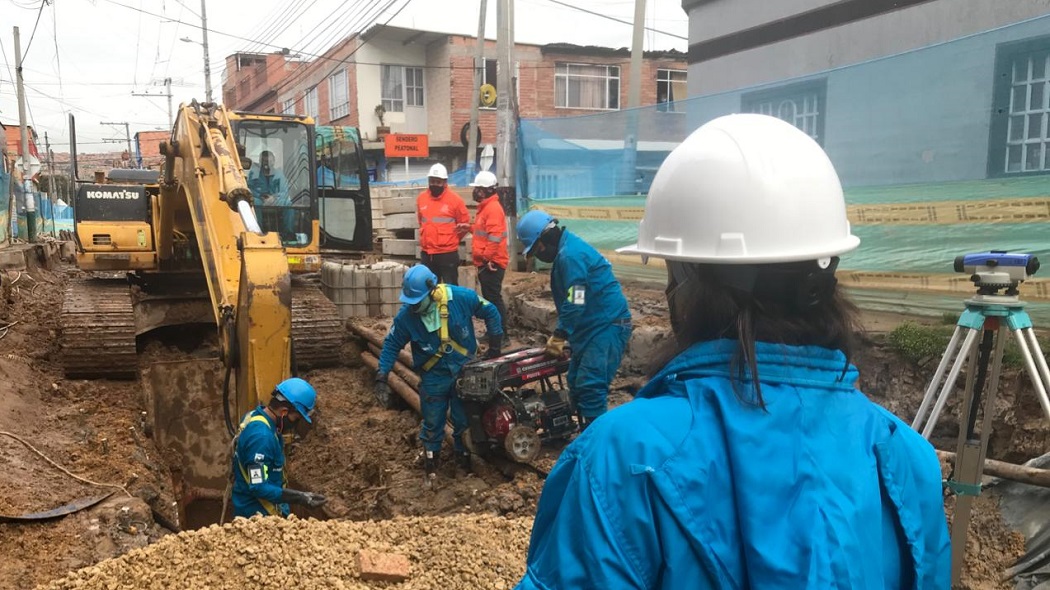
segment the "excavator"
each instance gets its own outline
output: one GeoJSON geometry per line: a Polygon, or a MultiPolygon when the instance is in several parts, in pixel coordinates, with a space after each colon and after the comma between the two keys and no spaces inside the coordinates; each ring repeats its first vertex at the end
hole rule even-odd
{"type": "Polygon", "coordinates": [[[325,130],[323,161],[318,165],[316,129],[309,117],[231,112],[216,103],[181,104],[169,142],[160,145],[165,161],[160,179],[146,171],[111,171],[108,181],[81,185],[77,191],[74,217],[78,267],[87,276],[69,283],[60,318],[63,363],[68,377],[110,378],[142,377],[150,425],[160,449],[182,456],[167,463],[181,465],[187,490],[222,489],[229,438],[239,417],[269,397],[276,384],[301,369],[335,364],[345,330],[335,307],[306,277],[320,269],[322,246],[366,252],[371,246],[371,207],[359,139],[353,129],[325,130]],[[218,358],[181,358],[140,364],[136,337],[159,328],[176,329],[210,323],[218,329],[218,358]]]}

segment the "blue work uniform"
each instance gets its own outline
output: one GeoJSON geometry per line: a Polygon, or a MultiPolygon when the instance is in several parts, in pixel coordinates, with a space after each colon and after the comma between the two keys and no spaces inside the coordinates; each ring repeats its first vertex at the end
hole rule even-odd
{"type": "Polygon", "coordinates": [[[249,170],[248,181],[248,186],[253,194],[256,206],[264,205],[262,198],[266,195],[272,195],[276,200],[269,206],[286,206],[290,205],[288,198],[289,185],[284,175],[280,170],[272,169],[272,174],[267,176],[262,174],[260,169],[254,167],[249,170]]]}
{"type": "Polygon", "coordinates": [[[254,410],[246,414],[242,422],[233,459],[234,482],[232,492],[232,502],[235,516],[250,517],[255,514],[288,516],[290,506],[280,502],[286,480],[284,471],[285,461],[283,442],[273,421],[261,405],[254,410]]]}
{"type": "Polygon", "coordinates": [[[586,418],[594,418],[606,412],[609,387],[622,360],[631,332],[631,315],[620,285],[613,275],[611,265],[596,249],[565,229],[560,239],[558,251],[551,270],[551,290],[558,312],[557,328],[565,332],[572,352],[567,378],[571,398],[578,412],[586,418]]]}
{"type": "Polygon", "coordinates": [[[442,354],[427,368],[441,349],[440,331],[428,331],[419,315],[412,312],[410,305],[403,305],[395,317],[390,331],[385,338],[379,361],[379,373],[385,375],[391,371],[401,349],[410,341],[414,368],[421,377],[421,408],[424,423],[419,436],[426,450],[440,451],[447,414],[451,414],[455,447],[457,451],[463,451],[462,434],[468,428],[467,418],[461,401],[454,393],[453,388],[463,366],[474,357],[477,347],[472,318],[476,316],[484,321],[489,336],[504,334],[501,319],[495,306],[472,290],[461,287],[441,284],[437,288],[446,290],[448,301],[448,333],[456,347],[442,354]]]}
{"type": "Polygon", "coordinates": [[[943,508],[940,464],[932,446],[903,422],[853,388],[858,374],[841,352],[820,348],[757,343],[756,354],[765,410],[741,402],[733,389],[735,341],[721,340],[695,344],[670,362],[631,402],[612,410],[567,447],[545,482],[534,525],[521,589],[590,588],[643,589],[925,589],[946,590],[950,585],[949,535],[943,508]]]}

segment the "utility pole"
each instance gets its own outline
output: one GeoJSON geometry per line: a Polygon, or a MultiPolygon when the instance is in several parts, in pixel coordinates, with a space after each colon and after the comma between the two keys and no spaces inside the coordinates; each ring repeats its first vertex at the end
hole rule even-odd
{"type": "Polygon", "coordinates": [[[163,79],[163,84],[165,88],[165,93],[159,95],[147,92],[141,93],[132,92],[132,96],[143,97],[165,96],[167,98],[168,108],[169,129],[173,127],[172,95],[171,89],[172,79],[170,77],[163,79]]]}
{"type": "Polygon", "coordinates": [[[478,73],[484,71],[484,52],[485,38],[484,40],[486,18],[487,0],[481,0],[479,18],[478,33],[475,51],[473,78],[472,101],[470,105],[470,120],[467,134],[468,140],[466,164],[467,175],[472,183],[477,168],[476,163],[478,146],[477,141],[479,125],[479,108],[481,75],[478,73]]]}
{"type": "Polygon", "coordinates": [[[17,98],[19,115],[24,196],[26,209],[27,235],[29,243],[35,241],[36,220],[35,199],[32,193],[31,176],[31,169],[26,112],[24,91],[23,72],[19,29],[17,26],[13,28],[17,85],[17,98]]]}
{"type": "Polygon", "coordinates": [[[53,162],[53,155],[50,146],[47,132],[45,130],[45,148],[47,156],[49,193],[49,206],[51,217],[51,230],[54,237],[58,238],[58,232],[55,223],[55,205],[57,201],[57,197],[55,189],[53,162]]]}
{"type": "MultiPolygon", "coordinates": [[[[515,178],[517,127],[514,96],[515,90],[513,71],[514,66],[513,9],[513,0],[497,0],[497,54],[498,66],[497,89],[497,176],[500,187],[505,187],[509,206],[508,225],[508,242],[516,253],[519,249],[517,245],[516,227],[518,198],[515,189],[515,178]]],[[[520,257],[514,256],[514,266],[520,270],[522,266],[520,257]]]]}
{"type": "Polygon", "coordinates": [[[118,126],[122,125],[125,127],[126,135],[125,139],[105,138],[102,140],[107,143],[122,142],[126,141],[129,163],[130,168],[130,162],[133,156],[130,133],[129,122],[100,122],[100,125],[109,125],[118,126]]]}
{"type": "Polygon", "coordinates": [[[52,151],[51,151],[47,132],[45,130],[45,148],[47,156],[47,160],[49,179],[49,199],[53,204],[56,200],[57,193],[56,195],[54,180],[53,157],[52,151]]]}
{"type": "Polygon", "coordinates": [[[201,0],[202,36],[203,34],[203,51],[206,99],[207,102],[212,102],[212,89],[210,75],[210,61],[208,45],[208,32],[206,12],[206,0],[201,0]]]}
{"type": "Polygon", "coordinates": [[[631,57],[631,65],[628,92],[628,108],[626,122],[623,159],[618,190],[619,194],[634,194],[637,190],[635,178],[637,173],[638,112],[641,105],[641,86],[643,55],[645,9],[645,0],[635,0],[635,10],[631,57]]]}

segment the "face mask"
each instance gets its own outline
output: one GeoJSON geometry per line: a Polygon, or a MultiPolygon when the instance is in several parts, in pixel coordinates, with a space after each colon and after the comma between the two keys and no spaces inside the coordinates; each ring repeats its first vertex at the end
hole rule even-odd
{"type": "Polygon", "coordinates": [[[261,171],[262,175],[269,176],[271,173],[271,167],[269,163],[264,161],[261,165],[261,171]]]}
{"type": "Polygon", "coordinates": [[[483,200],[488,197],[488,195],[483,187],[475,187],[472,194],[474,202],[479,202],[483,200]]]}
{"type": "Polygon", "coordinates": [[[417,304],[412,307],[413,313],[420,315],[424,315],[430,308],[433,304],[433,299],[429,296],[427,296],[417,304]]]}
{"type": "Polygon", "coordinates": [[[545,263],[553,263],[557,255],[557,251],[550,247],[537,251],[534,256],[539,260],[545,263]]]}
{"type": "Polygon", "coordinates": [[[429,191],[433,197],[438,197],[444,192],[445,188],[444,184],[429,184],[429,191]]]}

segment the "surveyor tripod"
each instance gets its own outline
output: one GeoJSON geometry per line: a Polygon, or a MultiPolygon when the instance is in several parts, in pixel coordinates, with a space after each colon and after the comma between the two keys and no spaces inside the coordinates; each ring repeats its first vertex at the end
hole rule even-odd
{"type": "Polygon", "coordinates": [[[966,308],[957,323],[954,333],[927,389],[912,426],[929,439],[963,367],[967,363],[965,395],[961,408],[960,425],[955,462],[947,486],[957,497],[951,531],[952,557],[952,584],[959,584],[973,499],[980,494],[985,459],[1001,372],[1007,329],[1013,332],[1028,373],[1044,411],[1050,421],[1050,401],[1046,392],[1050,387],[1050,371],[1034,334],[1032,322],[1016,292],[1016,283],[1003,295],[998,294],[998,284],[991,290],[975,280],[979,294],[965,302],[966,308]],[[952,366],[943,385],[938,389],[950,362],[952,366]],[[977,418],[979,409],[982,414],[981,425],[977,430],[977,418]]]}

